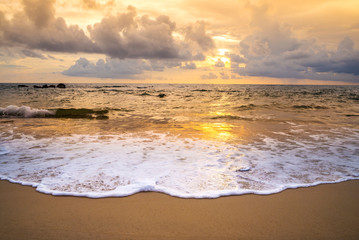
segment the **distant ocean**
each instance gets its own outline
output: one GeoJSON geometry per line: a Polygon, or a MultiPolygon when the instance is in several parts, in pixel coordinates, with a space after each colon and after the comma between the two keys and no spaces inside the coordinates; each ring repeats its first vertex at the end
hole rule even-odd
{"type": "Polygon", "coordinates": [[[288,188],[294,188],[359,179],[359,86],[282,86],[260,85],[203,85],[69,84],[64,88],[33,88],[34,84],[19,88],[17,84],[0,84],[0,178],[19,183],[36,187],[38,191],[49,194],[98,197],[126,196],[143,191],[155,191],[185,198],[212,198],[250,193],[261,194],[276,193],[288,188]]]}

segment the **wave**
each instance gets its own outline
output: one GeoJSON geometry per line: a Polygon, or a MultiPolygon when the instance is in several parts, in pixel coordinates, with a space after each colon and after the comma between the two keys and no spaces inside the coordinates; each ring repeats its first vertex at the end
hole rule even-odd
{"type": "Polygon", "coordinates": [[[251,104],[247,104],[249,105],[242,105],[238,107],[235,107],[236,110],[241,111],[252,110],[257,107],[255,106],[257,105],[251,104]]]}
{"type": "Polygon", "coordinates": [[[55,114],[55,112],[50,110],[41,109],[37,109],[26,106],[23,106],[19,107],[14,105],[10,105],[5,108],[0,108],[0,117],[14,117],[27,118],[46,117],[53,117],[55,114]]]}
{"type": "Polygon", "coordinates": [[[56,195],[84,196],[93,198],[126,196],[143,191],[156,191],[183,198],[213,198],[229,195],[238,195],[247,193],[266,194],[276,193],[288,188],[311,186],[323,183],[331,183],[354,179],[359,179],[359,164],[355,157],[357,146],[356,140],[359,133],[342,129],[344,136],[338,137],[328,134],[309,135],[305,142],[298,139],[288,139],[284,141],[266,136],[250,144],[231,144],[195,139],[184,138],[151,132],[145,132],[143,136],[132,134],[108,135],[75,135],[58,137],[36,138],[30,135],[13,136],[8,134],[2,138],[2,144],[6,157],[0,158],[0,179],[6,179],[12,182],[35,186],[39,192],[56,195]],[[323,149],[322,144],[329,147],[323,149]]]}
{"type": "Polygon", "coordinates": [[[64,108],[50,110],[44,109],[40,109],[32,108],[28,106],[23,106],[19,107],[14,105],[11,105],[4,108],[0,108],[0,118],[7,118],[11,117],[16,118],[75,118],[98,119],[108,119],[107,113],[110,111],[106,109],[104,110],[96,110],[84,108],[75,109],[77,108],[62,109],[64,108]]]}
{"type": "Polygon", "coordinates": [[[311,105],[293,105],[292,108],[299,109],[327,109],[329,108],[325,106],[311,105]]]}
{"type": "Polygon", "coordinates": [[[210,118],[214,120],[218,119],[222,119],[237,120],[241,120],[252,121],[256,119],[253,118],[245,117],[232,115],[228,114],[229,115],[223,115],[212,117],[210,118]]]}

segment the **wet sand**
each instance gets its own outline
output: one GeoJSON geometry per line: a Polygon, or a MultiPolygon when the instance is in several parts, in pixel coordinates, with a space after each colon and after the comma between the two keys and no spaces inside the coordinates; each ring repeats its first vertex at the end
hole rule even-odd
{"type": "Polygon", "coordinates": [[[119,240],[164,239],[257,239],[359,239],[359,180],[341,183],[321,185],[315,187],[286,190],[280,193],[266,196],[252,195],[233,196],[214,199],[181,199],[158,193],[140,193],[129,197],[121,198],[88,199],[84,198],[51,196],[36,192],[34,188],[13,184],[6,181],[0,181],[0,239],[39,239],[115,239],[119,240]]]}

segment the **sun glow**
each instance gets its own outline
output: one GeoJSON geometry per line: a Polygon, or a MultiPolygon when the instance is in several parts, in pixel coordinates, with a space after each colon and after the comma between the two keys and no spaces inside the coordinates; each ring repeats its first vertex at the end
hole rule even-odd
{"type": "Polygon", "coordinates": [[[229,53],[229,49],[219,48],[221,49],[217,49],[217,50],[219,54],[220,55],[224,56],[228,51],[229,53]]]}
{"type": "Polygon", "coordinates": [[[228,141],[234,138],[234,136],[232,133],[232,125],[224,122],[219,122],[217,123],[203,123],[198,126],[195,127],[195,129],[200,130],[202,133],[204,138],[207,139],[211,139],[224,141],[228,141]]]}
{"type": "Polygon", "coordinates": [[[222,62],[227,63],[228,62],[229,64],[230,60],[230,59],[226,57],[221,57],[219,58],[222,62]]]}

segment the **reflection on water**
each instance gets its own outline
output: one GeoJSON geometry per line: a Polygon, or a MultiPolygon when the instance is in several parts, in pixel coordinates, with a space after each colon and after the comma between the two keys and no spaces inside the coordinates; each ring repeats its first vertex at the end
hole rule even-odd
{"type": "Polygon", "coordinates": [[[232,132],[233,125],[223,122],[219,122],[215,123],[202,123],[199,125],[192,127],[195,129],[201,131],[202,134],[203,132],[203,137],[204,139],[215,140],[226,142],[234,138],[235,137],[233,133],[232,132]]]}
{"type": "Polygon", "coordinates": [[[60,135],[79,134],[120,134],[124,132],[139,132],[152,131],[227,142],[245,141],[256,135],[276,135],[272,132],[283,132],[282,137],[296,130],[291,123],[299,125],[306,134],[320,128],[327,128],[348,127],[357,129],[359,112],[358,104],[359,88],[353,87],[268,86],[251,86],[181,85],[163,85],[147,86],[128,85],[124,86],[74,85],[64,89],[18,89],[16,85],[0,85],[0,109],[12,105],[55,111],[59,109],[82,108],[94,111],[106,111],[106,116],[110,119],[38,119],[15,119],[13,125],[17,126],[16,130],[37,132],[43,134],[56,134],[60,135]],[[159,93],[167,94],[164,98],[158,98],[159,93]],[[144,91],[148,94],[143,95],[144,91]]]}

